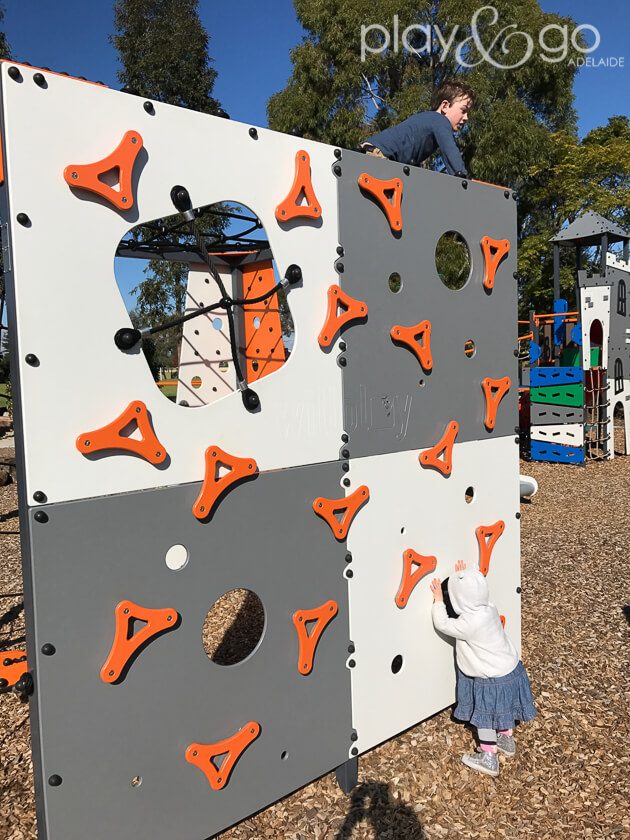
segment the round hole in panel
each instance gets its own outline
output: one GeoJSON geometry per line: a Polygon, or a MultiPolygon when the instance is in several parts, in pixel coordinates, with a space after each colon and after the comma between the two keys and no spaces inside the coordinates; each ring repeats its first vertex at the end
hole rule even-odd
{"type": "Polygon", "coordinates": [[[398,272],[393,272],[388,279],[388,286],[389,290],[393,293],[398,293],[402,288],[402,278],[398,272]]]}
{"type": "Polygon", "coordinates": [[[261,323],[260,319],[257,315],[253,320],[253,325],[255,329],[258,329],[260,327],[260,323],[261,323]]]}
{"type": "Polygon", "coordinates": [[[175,544],[168,549],[165,556],[165,562],[168,568],[174,571],[178,571],[184,568],[188,562],[189,556],[187,548],[183,545],[179,544],[175,544]]]}
{"type": "Polygon", "coordinates": [[[201,377],[197,376],[193,376],[191,380],[191,386],[195,389],[199,389],[202,385],[202,381],[201,377]]]}
{"type": "Polygon", "coordinates": [[[473,501],[475,493],[474,489],[471,485],[466,489],[465,494],[465,500],[467,504],[469,504],[473,501]]]}
{"type": "Polygon", "coordinates": [[[420,388],[425,386],[425,381],[424,379],[420,379],[418,383],[420,388]]]}
{"type": "Polygon", "coordinates": [[[460,233],[453,231],[448,231],[440,237],[436,246],[435,259],[437,274],[446,287],[452,290],[458,290],[463,288],[469,280],[471,272],[471,260],[470,251],[464,238],[460,233]]]}
{"type": "Polygon", "coordinates": [[[288,759],[289,755],[288,751],[287,750],[283,750],[281,754],[281,760],[285,761],[288,759]]]}
{"type": "Polygon", "coordinates": [[[212,325],[215,330],[221,330],[223,326],[223,322],[221,318],[217,317],[216,317],[212,319],[212,325]]]}
{"type": "Polygon", "coordinates": [[[265,626],[265,613],[263,605],[258,595],[250,590],[238,588],[228,591],[215,601],[205,618],[202,631],[202,641],[205,652],[211,661],[218,665],[229,666],[238,664],[253,654],[263,637],[265,626]]]}
{"type": "Polygon", "coordinates": [[[476,346],[474,340],[469,339],[464,342],[464,353],[466,357],[471,358],[475,356],[476,350],[476,346]]]}
{"type": "Polygon", "coordinates": [[[143,780],[141,776],[137,775],[131,779],[131,786],[133,787],[137,787],[141,786],[143,780]]]}
{"type": "Polygon", "coordinates": [[[393,674],[399,673],[402,668],[403,664],[403,659],[402,655],[396,655],[392,661],[391,666],[391,670],[393,674]]]}
{"type": "Polygon", "coordinates": [[[405,534],[406,529],[405,528],[403,525],[400,530],[401,535],[402,534],[405,534]]]}

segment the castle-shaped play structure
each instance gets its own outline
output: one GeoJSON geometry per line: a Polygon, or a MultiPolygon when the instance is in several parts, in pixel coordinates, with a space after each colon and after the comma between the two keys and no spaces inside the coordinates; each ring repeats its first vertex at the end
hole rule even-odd
{"type": "Polygon", "coordinates": [[[630,310],[627,304],[627,291],[630,284],[629,235],[618,225],[593,212],[586,212],[552,238],[554,265],[554,312],[547,315],[529,314],[530,344],[528,363],[521,372],[521,425],[525,440],[525,448],[532,460],[582,464],[589,460],[608,460],[615,456],[615,416],[623,432],[623,454],[630,454],[630,310]],[[576,311],[569,311],[568,301],[560,296],[560,249],[564,246],[574,248],[576,256],[576,311]],[[590,272],[582,267],[583,249],[598,245],[600,256],[599,271],[590,272]],[[622,256],[608,252],[609,244],[623,242],[622,256]]]}
{"type": "Polygon", "coordinates": [[[27,635],[34,770],[41,840],[203,840],[335,768],[344,787],[351,787],[359,755],[451,704],[456,693],[452,649],[432,628],[428,575],[447,577],[458,559],[480,564],[513,641],[520,643],[519,496],[516,331],[516,205],[512,191],[396,163],[136,97],[50,72],[6,62],[1,64],[4,253],[11,336],[27,635]],[[133,327],[114,275],[114,257],[131,228],[178,213],[194,237],[176,402],[160,394],[141,348],[147,334],[133,327]],[[264,608],[264,631],[255,650],[236,666],[210,662],[201,643],[204,618],[217,599],[238,587],[257,594],[264,608]],[[213,257],[198,233],[195,209],[229,200],[251,207],[266,229],[276,267],[267,251],[213,257]],[[452,230],[467,243],[472,267],[461,290],[446,287],[435,268],[436,243],[452,230]],[[289,356],[280,343],[279,294],[285,295],[296,335],[289,356]]]}

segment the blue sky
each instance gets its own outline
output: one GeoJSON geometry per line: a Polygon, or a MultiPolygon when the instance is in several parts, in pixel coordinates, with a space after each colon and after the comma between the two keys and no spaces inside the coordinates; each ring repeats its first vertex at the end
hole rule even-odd
{"type": "MultiPolygon", "coordinates": [[[[199,0],[200,16],[211,38],[210,49],[218,75],[214,93],[233,119],[256,125],[266,126],[266,104],[270,95],[283,88],[291,72],[290,51],[302,39],[303,31],[296,17],[291,0],[243,0],[236,2],[221,0],[199,0]]],[[[107,37],[113,30],[113,0],[5,0],[5,31],[15,59],[101,81],[112,87],[120,87],[116,76],[118,65],[117,54],[107,37]]],[[[630,3],[626,0],[609,0],[596,4],[589,0],[540,0],[544,10],[572,16],[578,24],[593,24],[601,33],[601,43],[594,57],[625,57],[624,69],[600,66],[584,68],[578,72],[574,89],[581,137],[596,125],[604,124],[611,115],[628,112],[630,97],[630,53],[628,35],[630,28],[630,3]]],[[[124,294],[141,279],[139,261],[116,260],[126,264],[124,272],[117,264],[117,275],[124,294]]]]}

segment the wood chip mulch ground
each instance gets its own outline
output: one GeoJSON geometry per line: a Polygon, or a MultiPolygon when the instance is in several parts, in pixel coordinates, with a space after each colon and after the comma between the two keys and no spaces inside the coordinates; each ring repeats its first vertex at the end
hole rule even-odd
{"type": "MultiPolygon", "coordinates": [[[[539,839],[630,838],[630,719],[628,701],[628,638],[630,626],[630,458],[617,458],[612,462],[589,464],[586,468],[523,463],[520,470],[537,478],[541,489],[531,503],[522,505],[523,658],[530,674],[539,718],[518,730],[518,755],[510,761],[504,760],[498,780],[470,773],[460,762],[460,754],[471,749],[471,733],[451,720],[448,709],[361,758],[359,784],[351,796],[343,795],[331,774],[224,833],[221,840],[280,838],[291,840],[415,840],[487,838],[539,839]]],[[[11,696],[0,698],[0,840],[29,840],[36,837],[27,706],[11,696]]],[[[16,487],[0,488],[0,617],[20,603],[21,582],[16,487]]],[[[23,644],[24,626],[22,613],[0,628],[0,650],[23,644]]]]}

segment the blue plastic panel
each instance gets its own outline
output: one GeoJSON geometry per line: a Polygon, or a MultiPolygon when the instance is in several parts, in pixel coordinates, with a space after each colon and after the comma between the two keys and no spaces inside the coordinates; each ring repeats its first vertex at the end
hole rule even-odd
{"type": "Polygon", "coordinates": [[[530,387],[579,383],[584,381],[583,369],[574,367],[541,367],[530,370],[530,387]]]}
{"type": "Polygon", "coordinates": [[[531,440],[531,459],[537,461],[542,461],[575,464],[584,462],[584,449],[581,447],[575,447],[560,445],[552,445],[539,441],[531,440]]]}

